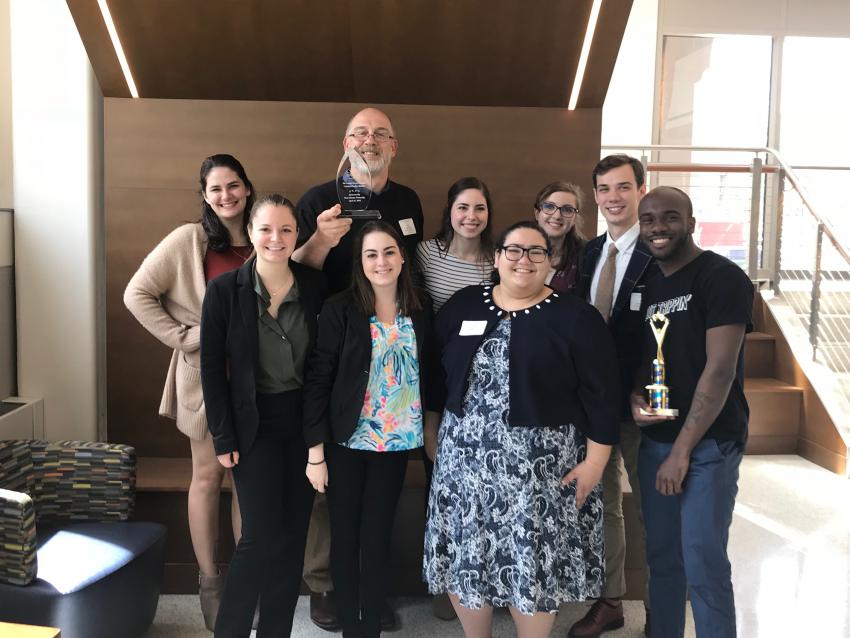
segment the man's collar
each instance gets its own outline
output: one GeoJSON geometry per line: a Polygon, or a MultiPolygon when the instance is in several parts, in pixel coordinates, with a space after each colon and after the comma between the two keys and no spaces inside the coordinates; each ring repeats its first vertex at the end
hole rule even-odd
{"type": "Polygon", "coordinates": [[[606,233],[606,240],[602,250],[606,250],[609,243],[614,243],[617,247],[618,253],[623,253],[632,250],[637,242],[640,229],[638,221],[616,240],[611,237],[610,233],[606,233]]]}

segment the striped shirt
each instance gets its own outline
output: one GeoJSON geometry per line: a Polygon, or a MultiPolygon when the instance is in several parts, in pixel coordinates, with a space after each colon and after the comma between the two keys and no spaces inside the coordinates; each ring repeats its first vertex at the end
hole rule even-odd
{"type": "Polygon", "coordinates": [[[432,298],[435,312],[458,290],[471,285],[477,285],[487,282],[493,267],[491,261],[484,264],[465,261],[440,250],[436,239],[431,239],[418,244],[416,252],[416,269],[423,286],[432,298]]]}

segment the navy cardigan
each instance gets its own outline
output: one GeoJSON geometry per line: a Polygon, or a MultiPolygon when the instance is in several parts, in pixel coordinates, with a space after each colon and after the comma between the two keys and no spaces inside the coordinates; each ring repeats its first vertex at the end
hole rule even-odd
{"type": "MultiPolygon", "coordinates": [[[[509,313],[512,322],[509,355],[510,390],[508,423],[513,426],[556,426],[572,423],[590,439],[601,444],[617,444],[619,429],[619,370],[611,334],[598,311],[578,297],[553,292],[548,298],[527,309],[509,313]]],[[[436,317],[435,334],[438,345],[442,348],[442,367],[445,383],[437,386],[445,393],[431,392],[427,408],[439,412],[444,408],[459,416],[463,415],[463,402],[473,359],[481,343],[497,324],[503,312],[492,300],[492,285],[468,287],[458,291],[443,307],[436,317]]]]}

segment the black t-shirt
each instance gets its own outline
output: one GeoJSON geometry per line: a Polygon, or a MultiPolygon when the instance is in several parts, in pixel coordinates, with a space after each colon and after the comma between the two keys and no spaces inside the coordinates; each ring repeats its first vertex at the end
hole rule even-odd
{"type": "MultiPolygon", "coordinates": [[[[670,276],[658,276],[648,283],[643,305],[644,327],[644,361],[656,358],[657,343],[648,321],[653,313],[664,313],[670,321],[662,347],[666,368],[666,384],[669,388],[670,406],[679,410],[679,418],[643,428],[643,432],[655,441],[674,442],[686,419],[698,381],[706,365],[706,333],[708,329],[725,325],[744,324],[748,333],[752,328],[753,284],[739,266],[724,257],[705,250],[691,262],[670,276]]],[[[703,438],[746,442],[749,411],[743,388],[743,344],[738,354],[735,378],[722,410],[703,438]]]]}
{"type": "MultiPolygon", "coordinates": [[[[404,240],[407,264],[412,268],[417,244],[422,240],[424,219],[420,201],[415,191],[403,185],[390,181],[381,193],[373,193],[368,208],[380,210],[383,221],[388,223],[396,229],[404,240]]],[[[316,230],[316,218],[321,212],[339,203],[335,180],[310,188],[299,200],[295,208],[299,223],[299,246],[308,240],[316,230]]],[[[354,238],[359,230],[366,222],[361,220],[354,220],[351,229],[329,253],[322,268],[327,278],[330,292],[334,293],[346,289],[350,283],[353,264],[352,249],[354,238]]]]}

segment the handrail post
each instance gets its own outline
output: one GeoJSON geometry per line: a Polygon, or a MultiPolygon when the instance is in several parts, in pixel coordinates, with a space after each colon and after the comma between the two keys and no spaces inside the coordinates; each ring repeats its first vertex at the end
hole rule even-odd
{"type": "Polygon", "coordinates": [[[769,279],[774,293],[778,295],[780,282],[779,271],[782,264],[782,223],[785,210],[785,172],[781,168],[768,180],[772,185],[771,189],[772,195],[770,199],[773,205],[765,208],[764,215],[764,231],[762,235],[762,263],[769,279]]]}
{"type": "Polygon", "coordinates": [[[816,252],[815,255],[815,269],[813,274],[812,287],[812,297],[810,309],[810,320],[809,333],[810,343],[812,347],[812,359],[816,361],[819,331],[819,318],[821,274],[822,251],[824,228],[824,223],[819,223],[817,227],[816,252]]]}
{"type": "Polygon", "coordinates": [[[751,212],[750,219],[749,246],[748,255],[748,274],[753,281],[758,278],[758,246],[760,222],[762,173],[762,161],[760,157],[754,156],[752,164],[751,212]]]}

